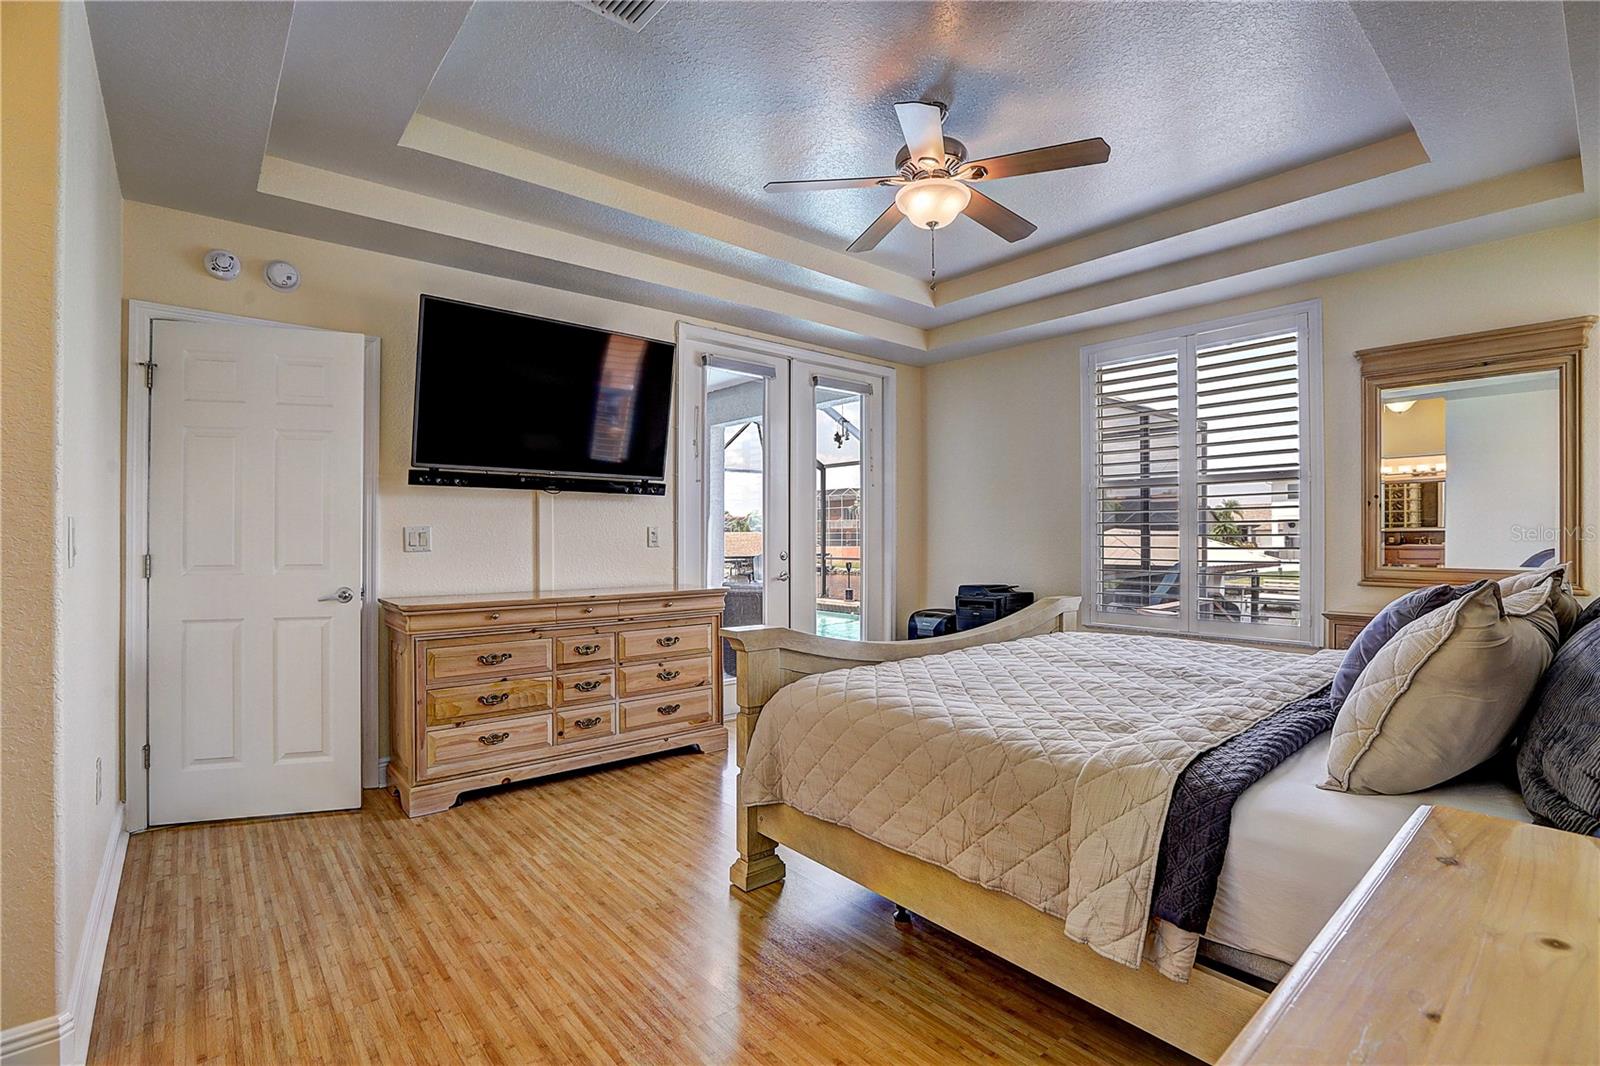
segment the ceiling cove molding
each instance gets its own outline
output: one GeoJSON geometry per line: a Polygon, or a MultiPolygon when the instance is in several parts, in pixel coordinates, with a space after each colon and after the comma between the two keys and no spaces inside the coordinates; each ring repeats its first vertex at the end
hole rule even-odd
{"type": "Polygon", "coordinates": [[[744,249],[924,307],[934,306],[928,283],[856,257],[632,182],[417,113],[412,117],[399,141],[400,146],[550,189],[744,249]]]}
{"type": "Polygon", "coordinates": [[[1059,272],[1093,260],[1128,251],[1425,164],[1430,158],[1414,130],[1137,218],[1025,254],[996,265],[942,281],[934,288],[934,304],[944,307],[964,299],[1059,272]]]}
{"type": "Polygon", "coordinates": [[[258,184],[258,192],[372,219],[605,272],[796,318],[919,351],[926,350],[927,331],[811,297],[736,277],[718,271],[423,194],[268,155],[263,158],[258,184]]]}
{"type": "Polygon", "coordinates": [[[1584,192],[1581,160],[1572,157],[1426,197],[1286,233],[961,320],[929,331],[929,350],[992,338],[1092,311],[1347,250],[1584,192]]]}

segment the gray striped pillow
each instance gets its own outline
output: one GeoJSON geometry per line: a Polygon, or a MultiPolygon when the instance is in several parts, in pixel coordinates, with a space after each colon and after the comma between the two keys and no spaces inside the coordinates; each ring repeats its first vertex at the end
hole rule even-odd
{"type": "Polygon", "coordinates": [[[1560,829],[1592,835],[1600,828],[1600,623],[1580,627],[1560,650],[1544,674],[1530,704],[1533,710],[1522,736],[1517,757],[1517,769],[1525,803],[1532,813],[1560,829]]]}

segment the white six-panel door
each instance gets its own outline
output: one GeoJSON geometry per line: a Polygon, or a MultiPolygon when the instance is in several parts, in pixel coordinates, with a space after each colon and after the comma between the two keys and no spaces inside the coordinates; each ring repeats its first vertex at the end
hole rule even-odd
{"type": "Polygon", "coordinates": [[[149,821],[160,824],[356,807],[360,805],[360,589],[362,568],[363,338],[356,334],[224,324],[159,321],[153,324],[149,501],[149,821]]]}

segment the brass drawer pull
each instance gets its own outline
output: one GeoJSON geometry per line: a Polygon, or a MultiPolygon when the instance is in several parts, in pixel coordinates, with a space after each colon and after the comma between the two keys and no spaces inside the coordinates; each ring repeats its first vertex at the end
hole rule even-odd
{"type": "Polygon", "coordinates": [[[488,620],[493,621],[501,619],[501,612],[496,611],[488,613],[488,620]]]}
{"type": "Polygon", "coordinates": [[[597,679],[575,682],[572,687],[577,691],[585,693],[594,691],[601,687],[604,681],[597,679]]]}
{"type": "Polygon", "coordinates": [[[656,643],[662,647],[672,647],[679,643],[681,638],[677,636],[664,636],[657,638],[656,643]]]}
{"type": "Polygon", "coordinates": [[[501,664],[513,658],[513,653],[507,652],[501,653],[488,653],[477,656],[477,661],[481,664],[487,666],[492,666],[501,664]]]}
{"type": "Polygon", "coordinates": [[[658,671],[657,676],[659,680],[666,682],[671,681],[680,676],[681,671],[677,670],[665,670],[658,671]]]}
{"type": "Polygon", "coordinates": [[[681,704],[677,703],[662,705],[657,707],[657,713],[662,716],[671,716],[677,713],[681,708],[681,704]]]}
{"type": "Polygon", "coordinates": [[[479,703],[485,706],[495,706],[507,701],[510,697],[510,692],[502,692],[482,695],[477,698],[479,703]]]}
{"type": "Polygon", "coordinates": [[[582,656],[586,656],[594,654],[598,652],[602,649],[601,645],[594,643],[585,643],[574,647],[575,654],[582,656]]]}
{"type": "Polygon", "coordinates": [[[604,720],[602,716],[593,716],[575,720],[574,725],[579,729],[586,730],[594,727],[598,725],[604,720]]]}
{"type": "Polygon", "coordinates": [[[500,744],[509,739],[512,734],[503,731],[479,736],[478,739],[479,743],[488,746],[495,746],[500,744]]]}

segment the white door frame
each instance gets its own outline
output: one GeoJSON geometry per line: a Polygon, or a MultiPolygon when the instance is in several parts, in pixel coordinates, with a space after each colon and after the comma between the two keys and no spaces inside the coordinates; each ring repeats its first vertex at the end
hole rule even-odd
{"type": "MultiPolygon", "coordinates": [[[[744,352],[843,371],[848,376],[867,378],[882,390],[880,497],[883,505],[878,567],[869,582],[869,614],[864,639],[892,640],[895,628],[896,460],[896,372],[892,366],[821,352],[680,321],[677,330],[676,406],[677,418],[675,497],[675,575],[678,586],[704,582],[705,535],[700,516],[704,506],[704,465],[696,450],[703,415],[699,398],[704,396],[704,368],[697,356],[704,353],[737,355],[744,352]]],[[[794,472],[790,471],[791,494],[799,492],[794,472]]],[[[797,423],[792,410],[790,420],[791,441],[797,423]]],[[[810,470],[802,480],[810,487],[810,470]]]]}
{"type": "MultiPolygon", "coordinates": [[[[148,772],[144,759],[148,738],[148,584],[144,577],[143,561],[148,549],[149,454],[149,393],[144,386],[144,368],[151,358],[152,324],[159,320],[218,323],[297,329],[316,328],[223,313],[131,300],[127,302],[127,367],[125,392],[124,623],[124,751],[127,830],[134,833],[149,828],[148,772]]],[[[378,758],[377,589],[377,518],[378,424],[381,353],[380,337],[365,337],[363,455],[363,528],[361,664],[361,771],[363,787],[382,787],[378,758]]]]}

